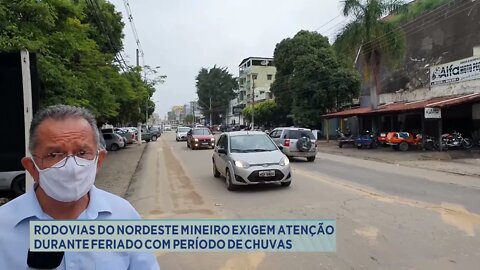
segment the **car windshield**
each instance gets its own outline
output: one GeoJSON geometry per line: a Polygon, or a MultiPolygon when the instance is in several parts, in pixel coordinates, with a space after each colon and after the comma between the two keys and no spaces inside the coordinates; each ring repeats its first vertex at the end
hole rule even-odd
{"type": "Polygon", "coordinates": [[[178,128],[177,132],[183,133],[186,132],[187,132],[191,129],[187,127],[181,127],[179,128],[178,128]]]}
{"type": "Polygon", "coordinates": [[[303,137],[306,137],[310,139],[315,139],[315,138],[313,134],[310,130],[289,130],[288,133],[288,138],[293,139],[299,139],[303,137]]]}
{"type": "Polygon", "coordinates": [[[259,134],[257,135],[244,135],[232,136],[230,140],[230,152],[253,152],[274,151],[278,149],[273,142],[265,135],[259,134]]]}
{"type": "Polygon", "coordinates": [[[193,129],[192,132],[193,135],[211,135],[211,132],[207,129],[193,129]]]}

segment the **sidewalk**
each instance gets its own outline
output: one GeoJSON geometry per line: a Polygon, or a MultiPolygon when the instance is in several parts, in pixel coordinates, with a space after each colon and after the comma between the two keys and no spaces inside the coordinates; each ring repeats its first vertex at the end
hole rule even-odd
{"type": "Polygon", "coordinates": [[[329,142],[323,141],[318,141],[318,151],[320,152],[357,158],[361,159],[378,161],[387,163],[433,170],[463,175],[474,176],[480,176],[480,149],[474,149],[469,151],[461,150],[451,150],[442,152],[434,151],[410,150],[406,152],[395,151],[389,147],[380,147],[376,149],[357,149],[356,147],[348,145],[340,149],[335,139],[329,142]]]}
{"type": "Polygon", "coordinates": [[[109,152],[104,162],[97,175],[95,185],[99,188],[107,191],[122,197],[124,197],[130,184],[132,177],[135,172],[146,147],[147,143],[140,144],[142,145],[134,144],[127,145],[127,148],[114,152],[109,152]]]}

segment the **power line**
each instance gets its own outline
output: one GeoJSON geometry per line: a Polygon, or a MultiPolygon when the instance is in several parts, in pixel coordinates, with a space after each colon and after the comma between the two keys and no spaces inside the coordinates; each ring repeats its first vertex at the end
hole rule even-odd
{"type": "Polygon", "coordinates": [[[409,22],[401,26],[396,27],[380,36],[375,38],[371,41],[367,42],[362,51],[361,55],[364,55],[373,51],[375,43],[386,37],[383,41],[385,41],[397,37],[402,34],[409,35],[413,34],[432,26],[451,17],[459,14],[469,9],[469,8],[473,8],[479,4],[479,1],[470,6],[471,2],[466,2],[459,5],[448,11],[449,12],[446,16],[438,18],[433,15],[444,12],[443,7],[452,4],[450,3],[445,4],[430,12],[425,14],[432,15],[431,19],[427,20],[420,26],[414,25],[414,22],[418,22],[416,19],[409,22]],[[389,35],[393,35],[394,37],[388,38],[389,35]]]}
{"type": "Polygon", "coordinates": [[[330,20],[325,23],[314,30],[314,31],[318,31],[319,30],[330,23],[331,22],[338,18],[338,17],[342,16],[342,13],[339,14],[330,20]]]}
{"type": "Polygon", "coordinates": [[[140,54],[142,61],[142,66],[146,65],[145,64],[144,52],[142,48],[141,44],[135,24],[130,5],[128,0],[123,0],[127,15],[127,17],[130,23],[135,40],[136,44],[140,54]]]}

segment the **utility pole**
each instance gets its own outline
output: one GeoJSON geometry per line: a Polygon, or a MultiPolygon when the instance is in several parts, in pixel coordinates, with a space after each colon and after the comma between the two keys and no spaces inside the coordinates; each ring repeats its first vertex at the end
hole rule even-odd
{"type": "Polygon", "coordinates": [[[210,101],[209,108],[210,118],[209,116],[210,120],[210,126],[212,126],[212,99],[210,95],[209,101],[210,101]]]}
{"type": "MultiPolygon", "coordinates": [[[[139,120],[137,130],[137,142],[140,146],[142,143],[142,136],[141,123],[139,120]]],[[[139,67],[139,50],[137,47],[136,52],[136,66],[139,67]]],[[[141,111],[140,107],[139,110],[140,111],[141,111]]]]}
{"type": "Polygon", "coordinates": [[[253,74],[252,75],[252,116],[251,118],[252,122],[252,126],[251,128],[253,131],[254,127],[254,114],[255,98],[255,76],[257,75],[253,74]]]}

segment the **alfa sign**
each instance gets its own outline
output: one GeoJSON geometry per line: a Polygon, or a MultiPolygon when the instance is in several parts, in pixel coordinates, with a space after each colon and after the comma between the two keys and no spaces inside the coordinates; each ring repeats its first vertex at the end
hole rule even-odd
{"type": "Polygon", "coordinates": [[[425,108],[425,118],[428,119],[441,119],[441,109],[439,108],[425,108]]]}
{"type": "Polygon", "coordinates": [[[436,66],[432,66],[430,69],[430,85],[433,86],[442,85],[450,83],[472,80],[476,79],[480,79],[480,57],[478,56],[467,58],[436,66]]]}

